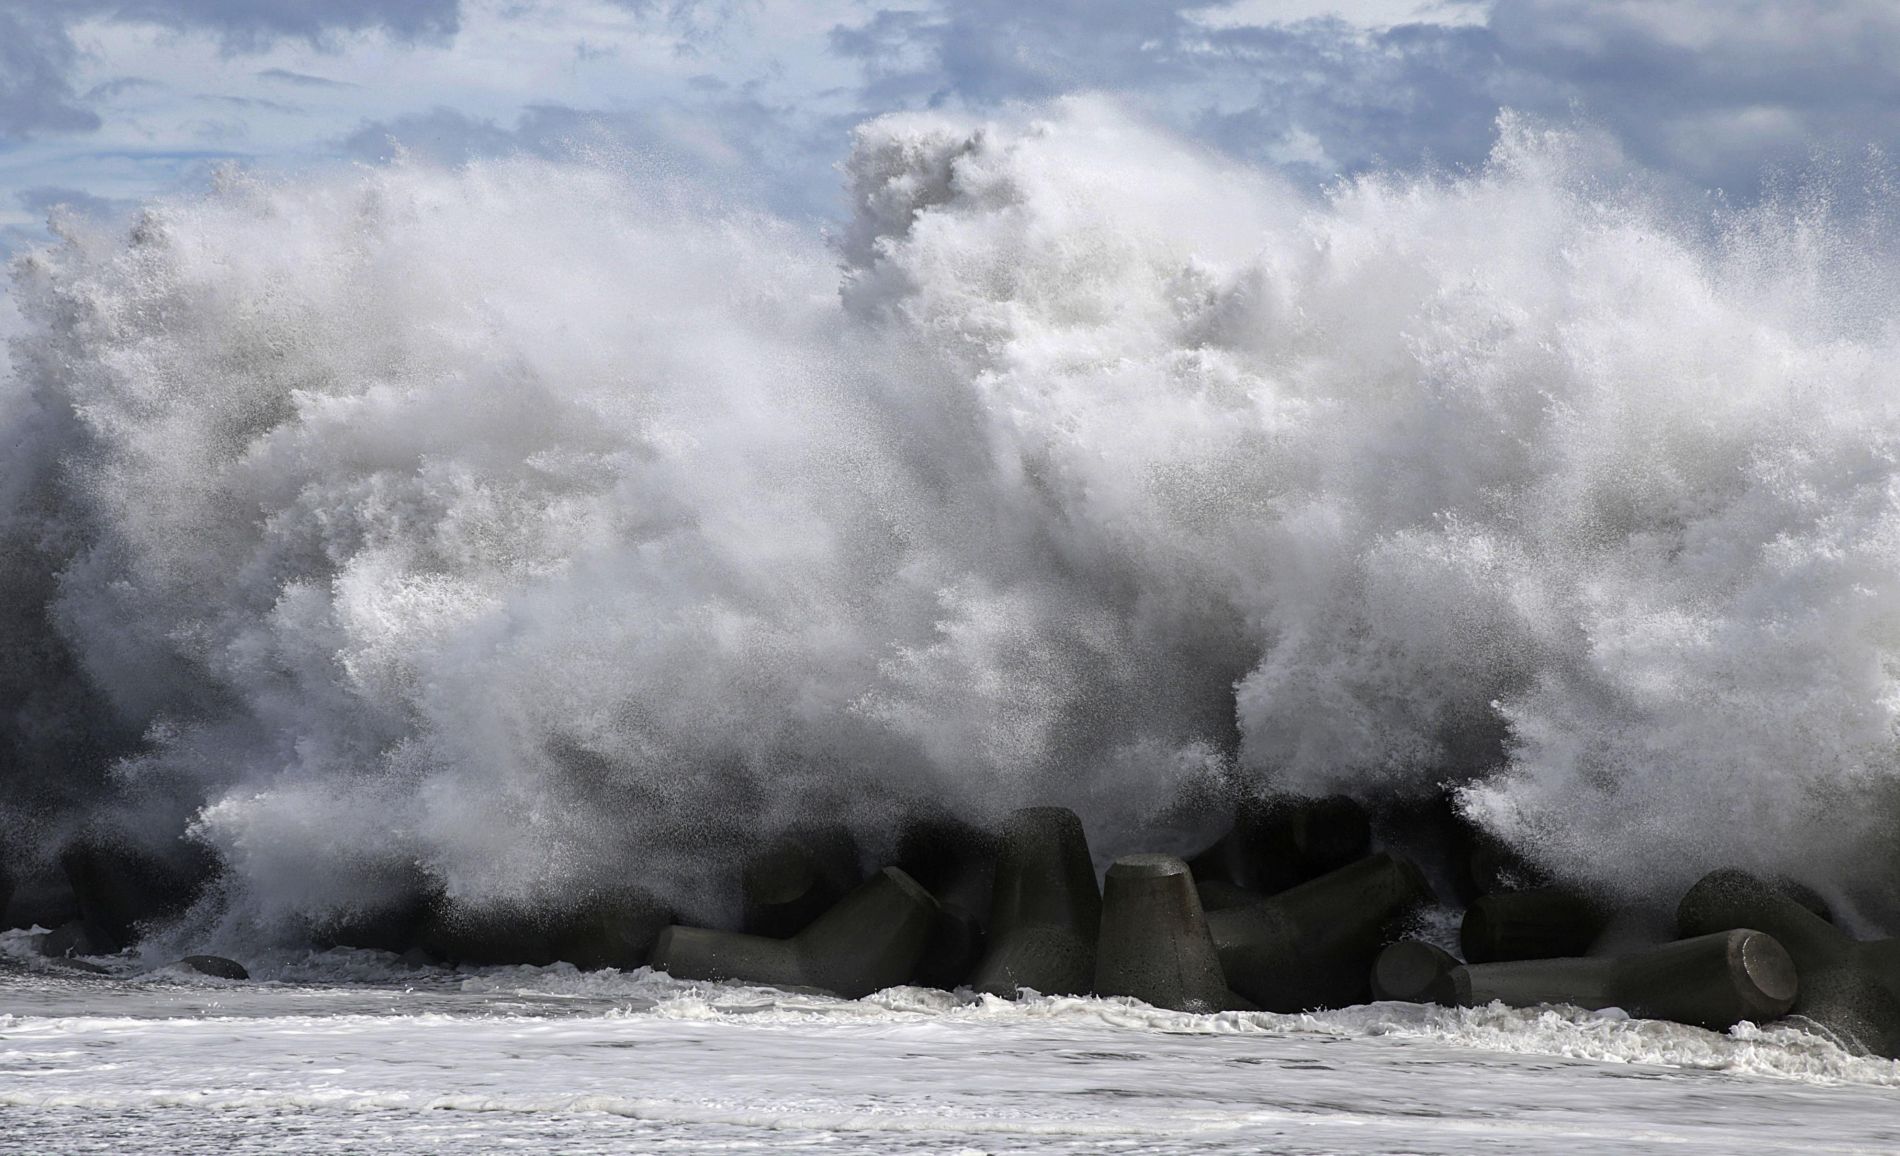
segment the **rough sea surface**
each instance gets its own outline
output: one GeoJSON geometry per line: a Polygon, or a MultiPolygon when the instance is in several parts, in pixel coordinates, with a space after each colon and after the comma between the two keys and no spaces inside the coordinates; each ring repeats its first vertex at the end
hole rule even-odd
{"type": "Polygon", "coordinates": [[[1729,1034],[1572,1010],[1445,1009],[1385,1003],[1313,1015],[1169,1013],[1127,1000],[1032,998],[1021,1003],[901,987],[855,1002],[734,985],[683,984],[649,972],[583,974],[565,966],[456,972],[406,969],[382,953],[339,951],[278,964],[275,979],[239,984],[112,960],[115,976],[79,975],[13,954],[0,975],[0,1152],[434,1153],[541,1152],[1185,1153],[1772,1152],[1885,1152],[1900,1147],[1900,1063],[1854,1056],[1796,1027],[1740,1027],[1729,1034]]]}

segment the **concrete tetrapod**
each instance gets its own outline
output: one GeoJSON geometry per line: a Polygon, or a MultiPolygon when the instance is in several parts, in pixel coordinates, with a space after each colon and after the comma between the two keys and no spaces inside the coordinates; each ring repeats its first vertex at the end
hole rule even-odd
{"type": "Polygon", "coordinates": [[[570,898],[566,907],[543,907],[525,903],[459,905],[439,897],[421,921],[413,946],[436,958],[464,963],[546,965],[562,960],[586,971],[611,967],[629,971],[646,963],[658,935],[674,919],[670,909],[644,890],[629,884],[599,889],[570,898]]]}
{"type": "Polygon", "coordinates": [[[1258,903],[1211,911],[1207,917],[1229,988],[1267,1011],[1292,1012],[1364,1003],[1370,996],[1369,974],[1394,918],[1432,895],[1422,876],[1410,862],[1382,852],[1258,903]]]}
{"type": "Polygon", "coordinates": [[[1789,953],[1800,976],[1800,991],[1790,1010],[1839,1036],[1844,1044],[1890,1058],[1900,1058],[1900,940],[1856,941],[1797,901],[1756,877],[1736,869],[1722,869],[1705,876],[1686,893],[1677,910],[1678,929],[1687,936],[1734,927],[1753,927],[1775,937],[1789,953]]]}
{"type": "Polygon", "coordinates": [[[1540,873],[1492,837],[1477,829],[1450,793],[1442,792],[1429,798],[1387,802],[1373,820],[1383,846],[1430,868],[1432,884],[1445,898],[1463,907],[1479,895],[1547,883],[1540,873]]]}
{"type": "Polygon", "coordinates": [[[1451,971],[1463,965],[1458,959],[1442,948],[1416,939],[1406,939],[1389,945],[1380,952],[1373,966],[1369,984],[1376,1000],[1415,1003],[1449,1003],[1453,993],[1446,980],[1451,971]]]}
{"type": "Polygon", "coordinates": [[[178,839],[169,847],[155,848],[135,844],[127,835],[109,832],[91,832],[72,842],[60,853],[59,864],[77,899],[81,918],[93,942],[114,953],[135,943],[141,924],[181,914],[197,897],[216,870],[215,856],[207,848],[178,839]]]}
{"type": "Polygon", "coordinates": [[[1283,798],[1243,800],[1236,809],[1235,823],[1230,832],[1189,862],[1196,880],[1227,882],[1271,895],[1352,863],[1368,853],[1372,833],[1365,809],[1349,797],[1337,795],[1316,799],[1283,798]]]}
{"type": "Polygon", "coordinates": [[[751,934],[783,938],[795,935],[833,905],[861,881],[858,844],[848,830],[838,826],[792,832],[746,860],[741,872],[743,929],[751,934]]]}
{"type": "Polygon", "coordinates": [[[918,964],[939,910],[936,900],[901,869],[887,866],[792,938],[780,939],[726,931],[672,925],[662,932],[653,950],[653,966],[677,978],[693,980],[739,980],[782,987],[817,988],[852,1000],[907,981],[918,964]]]}
{"type": "Polygon", "coordinates": [[[1374,968],[1374,984],[1388,998],[1462,1006],[1481,1006],[1496,1001],[1515,1008],[1564,1003],[1588,1009],[1619,1007],[1635,1016],[1724,1030],[1743,1020],[1766,1022],[1785,1014],[1795,1000],[1799,985],[1794,961],[1774,937],[1752,929],[1736,929],[1678,941],[1651,950],[1614,957],[1577,957],[1461,965],[1441,950],[1413,940],[1395,944],[1382,953],[1374,968]]]}
{"type": "Polygon", "coordinates": [[[1099,996],[1132,996],[1157,1007],[1178,1011],[1210,1012],[1241,1006],[1229,993],[1216,948],[1186,863],[1175,856],[1146,854],[1118,858],[1106,873],[1093,988],[1099,996]]]}
{"type": "Polygon", "coordinates": [[[1035,807],[1014,811],[1004,826],[996,868],[988,949],[970,981],[975,989],[1009,998],[1025,987],[1044,994],[1086,995],[1092,988],[1102,905],[1086,837],[1078,817],[1065,807],[1035,807]]]}
{"type": "Polygon", "coordinates": [[[1195,885],[1204,911],[1208,913],[1234,907],[1251,905],[1267,901],[1270,897],[1223,880],[1197,880],[1195,885]]]}
{"type": "Polygon", "coordinates": [[[1514,960],[1558,958],[1584,955],[1608,923],[1601,906],[1564,888],[1546,887],[1520,891],[1506,891],[1477,897],[1466,910],[1461,927],[1460,945],[1467,962],[1475,964],[1514,960]]]}
{"type": "Polygon", "coordinates": [[[965,982],[982,959],[987,945],[986,923],[993,898],[996,850],[994,837],[961,821],[941,816],[923,816],[907,821],[898,840],[897,863],[938,899],[941,909],[913,981],[921,986],[952,990],[965,982]]]}

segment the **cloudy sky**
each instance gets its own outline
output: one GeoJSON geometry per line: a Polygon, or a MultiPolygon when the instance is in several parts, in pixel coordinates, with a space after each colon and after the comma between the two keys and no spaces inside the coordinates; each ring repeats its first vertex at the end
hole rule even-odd
{"type": "Polygon", "coordinates": [[[933,107],[982,112],[1076,91],[1102,92],[1227,152],[1319,182],[1374,165],[1462,167],[1483,159],[1502,107],[1591,130],[1628,164],[1681,189],[1749,199],[1772,174],[1893,146],[1900,135],[1900,3],[1888,0],[896,0],[0,0],[0,250],[34,242],[52,206],[107,215],[153,195],[190,187],[227,162],[271,170],[380,161],[399,149],[446,161],[506,152],[632,151],[794,216],[836,215],[836,173],[851,124],[886,110],[933,107]]]}

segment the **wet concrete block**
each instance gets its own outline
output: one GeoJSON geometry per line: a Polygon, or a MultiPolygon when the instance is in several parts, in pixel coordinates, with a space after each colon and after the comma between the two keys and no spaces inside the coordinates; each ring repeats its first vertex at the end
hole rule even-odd
{"type": "Polygon", "coordinates": [[[1372,831],[1366,809],[1347,796],[1336,795],[1314,799],[1286,797],[1244,800],[1236,809],[1235,824],[1228,834],[1189,862],[1197,880],[1221,881],[1271,895],[1354,862],[1369,852],[1372,831]]]}
{"type": "Polygon", "coordinates": [[[1422,866],[1437,891],[1448,901],[1463,906],[1481,895],[1545,885],[1550,882],[1543,874],[1489,834],[1476,828],[1461,812],[1453,793],[1442,793],[1429,798],[1386,802],[1374,816],[1374,828],[1383,846],[1422,866]]]}
{"type": "Polygon", "coordinates": [[[997,843],[994,835],[947,816],[923,816],[907,821],[898,839],[897,864],[936,897],[941,909],[912,982],[919,985],[949,990],[961,986],[970,978],[988,949],[987,923],[993,899],[997,843]]]}
{"type": "Polygon", "coordinates": [[[586,971],[612,968],[625,972],[646,965],[661,931],[675,920],[673,910],[647,890],[632,885],[594,890],[550,920],[544,934],[551,956],[586,971]]]}
{"type": "Polygon", "coordinates": [[[1406,939],[1385,947],[1376,958],[1370,980],[1373,998],[1386,1001],[1450,1004],[1455,1002],[1455,992],[1449,982],[1450,973],[1462,965],[1458,959],[1443,949],[1416,939],[1406,939]]]}
{"type": "Polygon", "coordinates": [[[859,847],[850,832],[842,827],[830,826],[793,831],[746,860],[741,872],[742,902],[742,927],[747,933],[782,938],[796,934],[834,905],[862,881],[859,847]]]}
{"type": "Polygon", "coordinates": [[[74,920],[61,925],[39,940],[38,949],[45,957],[63,959],[84,956],[110,955],[116,953],[117,946],[109,942],[97,939],[84,921],[74,920]]]}
{"type": "Polygon", "coordinates": [[[0,928],[58,927],[80,918],[79,903],[63,873],[54,866],[50,871],[22,872],[16,877],[11,901],[4,913],[0,928]]]}
{"type": "Polygon", "coordinates": [[[1195,886],[1205,912],[1209,912],[1250,905],[1267,901],[1270,897],[1222,880],[1197,880],[1195,886]]]}
{"type": "Polygon", "coordinates": [[[1062,807],[1035,807],[1012,813],[1001,835],[994,886],[989,947],[971,979],[972,988],[1010,998],[1024,987],[1045,994],[1084,994],[1092,989],[1101,915],[1101,899],[1085,834],[1076,814],[1062,807]]]}
{"type": "Polygon", "coordinates": [[[547,965],[564,961],[584,970],[615,968],[625,971],[644,966],[661,931],[674,920],[670,908],[641,887],[626,885],[601,887],[575,894],[559,906],[522,903],[456,904],[438,896],[424,914],[410,946],[443,961],[480,965],[547,965]]]}
{"type": "Polygon", "coordinates": [[[741,932],[676,925],[663,929],[652,952],[652,966],[678,979],[705,981],[733,980],[784,988],[808,988],[817,986],[807,974],[795,940],[752,935],[741,932]]]}
{"type": "Polygon", "coordinates": [[[1434,994],[1438,1001],[1478,1007],[1496,1001],[1515,1008],[1565,1003],[1588,1009],[1618,1007],[1637,1017],[1672,1021],[1722,1031],[1741,1021],[1766,1022],[1784,1015],[1796,1000],[1800,984],[1794,960],[1774,937],[1753,929],[1735,929],[1694,937],[1625,956],[1524,960],[1454,967],[1434,994]]]}
{"type": "Polygon", "coordinates": [[[929,939],[939,908],[936,900],[901,869],[887,866],[794,937],[783,939],[673,925],[662,931],[653,952],[653,966],[678,978],[696,980],[735,980],[794,988],[818,988],[846,998],[860,998],[877,990],[905,983],[914,971],[929,939]]]}
{"type": "Polygon", "coordinates": [[[1890,1058],[1900,1058],[1900,940],[1856,941],[1799,902],[1763,880],[1737,869],[1721,869],[1706,876],[1686,892],[1677,909],[1678,928],[1686,936],[1734,928],[1752,928],[1772,936],[1786,949],[1799,975],[1799,991],[1790,1013],[1808,1018],[1839,1038],[1847,1046],[1890,1058]]]}
{"type": "Polygon", "coordinates": [[[207,849],[178,840],[162,849],[138,845],[122,834],[96,831],[72,842],[59,855],[59,864],[73,890],[82,918],[94,940],[116,952],[135,943],[141,924],[178,916],[195,901],[216,870],[216,859],[207,849]]]}
{"type": "Polygon", "coordinates": [[[1129,996],[1168,1010],[1206,1013],[1234,1006],[1187,863],[1171,855],[1133,855],[1117,859],[1106,874],[1094,979],[1096,995],[1129,996]]]}
{"type": "Polygon", "coordinates": [[[1432,896],[1423,878],[1411,863],[1382,852],[1258,903],[1226,908],[1206,915],[1230,989],[1268,1011],[1291,1012],[1364,1003],[1371,999],[1370,972],[1382,946],[1390,939],[1393,922],[1432,896]]]}
{"type": "Polygon", "coordinates": [[[1607,925],[1606,909],[1590,899],[1566,889],[1546,887],[1528,890],[1500,892],[1477,897],[1466,910],[1461,928],[1460,945],[1466,961],[1475,964],[1501,961],[1571,957],[1585,954],[1607,925]]]}

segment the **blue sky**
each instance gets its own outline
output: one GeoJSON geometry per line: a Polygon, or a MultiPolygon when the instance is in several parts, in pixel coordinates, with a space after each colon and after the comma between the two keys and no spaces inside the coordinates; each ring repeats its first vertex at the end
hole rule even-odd
{"type": "Polygon", "coordinates": [[[1890,0],[1199,0],[801,0],[0,0],[0,250],[33,242],[53,205],[99,214],[199,182],[225,162],[275,169],[380,161],[397,148],[451,162],[492,153],[633,150],[795,217],[837,214],[836,172],[852,124],[884,111],[930,107],[982,112],[1078,91],[1112,92],[1131,107],[1232,154],[1318,182],[1373,166],[1467,166],[1484,158],[1501,108],[1589,128],[1619,162],[1691,195],[1714,188],[1745,201],[1774,173],[1893,146],[1900,135],[1900,5],[1890,0]]]}

